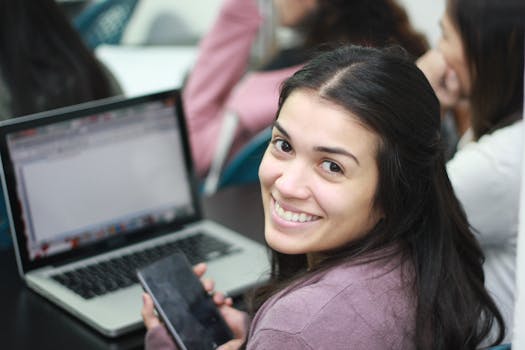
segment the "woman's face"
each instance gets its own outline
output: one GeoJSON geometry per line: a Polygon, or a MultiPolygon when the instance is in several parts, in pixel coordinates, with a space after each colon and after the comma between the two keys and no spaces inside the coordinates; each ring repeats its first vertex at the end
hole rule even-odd
{"type": "Polygon", "coordinates": [[[314,11],[317,6],[317,0],[274,0],[274,6],[277,12],[280,24],[285,27],[294,27],[302,23],[303,19],[305,19],[307,15],[314,11]]]}
{"type": "Polygon", "coordinates": [[[372,208],[378,180],[378,171],[376,155],[380,138],[373,132],[366,128],[350,113],[330,102],[320,99],[316,94],[301,90],[296,90],[286,99],[273,129],[272,138],[259,169],[259,173],[265,217],[265,239],[270,246],[277,251],[288,254],[313,254],[337,248],[364,235],[375,226],[381,215],[372,208]]]}
{"type": "Polygon", "coordinates": [[[439,51],[443,54],[445,60],[450,68],[455,71],[459,81],[461,95],[466,96],[470,96],[471,84],[471,79],[467,63],[465,58],[463,42],[462,42],[460,34],[456,27],[453,23],[447,11],[443,16],[440,23],[442,35],[438,47],[439,51]]]}

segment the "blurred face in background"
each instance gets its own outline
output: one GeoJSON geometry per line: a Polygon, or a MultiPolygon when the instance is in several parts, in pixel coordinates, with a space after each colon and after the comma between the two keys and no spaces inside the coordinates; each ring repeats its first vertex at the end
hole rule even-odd
{"type": "Polygon", "coordinates": [[[287,27],[295,27],[301,24],[304,19],[317,8],[317,0],[273,0],[275,9],[278,15],[280,25],[287,27]]]}
{"type": "Polygon", "coordinates": [[[464,51],[464,46],[459,32],[447,11],[446,11],[442,18],[440,23],[442,35],[441,36],[438,47],[450,69],[454,70],[458,78],[459,82],[461,95],[466,97],[470,95],[471,87],[471,79],[464,51]]]}

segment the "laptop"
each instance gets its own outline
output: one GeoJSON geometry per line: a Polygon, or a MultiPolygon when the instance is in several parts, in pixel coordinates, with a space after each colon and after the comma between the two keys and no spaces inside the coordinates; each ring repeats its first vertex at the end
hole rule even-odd
{"type": "Polygon", "coordinates": [[[170,90],[132,98],[111,98],[8,120],[0,124],[0,156],[3,174],[2,182],[19,271],[29,287],[107,336],[114,337],[142,327],[141,311],[141,288],[136,279],[135,269],[176,251],[182,251],[193,264],[202,261],[208,262],[208,273],[216,282],[216,289],[234,296],[266,280],[270,268],[266,247],[213,221],[203,219],[200,208],[198,185],[193,170],[181,99],[180,90],[170,90]]]}

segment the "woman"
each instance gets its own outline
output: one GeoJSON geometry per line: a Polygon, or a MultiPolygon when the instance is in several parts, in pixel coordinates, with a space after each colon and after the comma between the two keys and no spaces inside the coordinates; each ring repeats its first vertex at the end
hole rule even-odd
{"type": "MultiPolygon", "coordinates": [[[[460,141],[459,149],[446,166],[453,188],[465,211],[468,219],[474,230],[486,257],[484,265],[487,289],[492,293],[505,319],[508,329],[512,331],[515,284],[516,248],[518,225],[519,196],[521,185],[521,166],[523,143],[523,127],[522,118],[523,106],[524,22],[507,20],[498,15],[498,6],[487,0],[448,0],[446,10],[441,20],[442,36],[438,48],[421,58],[418,64],[430,80],[444,109],[454,108],[461,104],[468,104],[471,118],[466,120],[469,128],[460,141]]],[[[508,332],[507,342],[511,340],[512,333],[508,332]]]]}
{"type": "MultiPolygon", "coordinates": [[[[221,159],[222,152],[233,154],[243,145],[261,130],[271,125],[275,115],[280,83],[307,61],[311,50],[322,44],[342,42],[375,46],[383,46],[387,44],[401,44],[416,58],[425,53],[428,47],[425,37],[414,31],[403,8],[394,0],[272,0],[281,25],[298,33],[301,40],[294,46],[279,50],[271,60],[258,69],[245,74],[250,68],[251,50],[264,20],[256,0],[225,0],[215,23],[201,43],[198,57],[189,77],[183,94],[193,156],[198,174],[202,177],[206,177],[213,159],[221,159]],[[228,134],[232,138],[230,147],[225,150],[217,145],[229,139],[228,134]],[[234,125],[229,130],[227,125],[234,125]]],[[[220,170],[220,163],[211,171],[215,176],[220,170]]]]}
{"type": "MultiPolygon", "coordinates": [[[[253,317],[248,331],[243,314],[224,303],[220,308],[238,339],[225,344],[223,349],[236,349],[243,340],[247,349],[475,349],[482,343],[486,344],[493,324],[497,323],[499,331],[492,340],[497,344],[504,334],[502,317],[483,285],[482,254],[450,185],[446,172],[440,134],[439,102],[425,77],[406,56],[397,51],[349,46],[326,53],[314,59],[285,82],[280,95],[277,118],[273,127],[272,138],[261,164],[259,172],[265,217],[265,238],[272,251],[271,283],[256,290],[251,304],[253,317]]],[[[151,299],[145,294],[143,315],[148,331],[146,346],[153,349],[174,347],[154,315],[151,299]]]]}

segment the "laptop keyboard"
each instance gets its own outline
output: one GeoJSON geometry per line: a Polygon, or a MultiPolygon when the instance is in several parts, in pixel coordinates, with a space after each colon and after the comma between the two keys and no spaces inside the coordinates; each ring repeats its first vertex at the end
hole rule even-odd
{"type": "Polygon", "coordinates": [[[54,275],[53,279],[87,299],[106,294],[131,285],[137,283],[136,270],[172,253],[179,251],[184,253],[192,265],[201,262],[206,262],[237,251],[228,243],[203,233],[198,234],[133,253],[117,257],[77,269],[54,275]]]}

